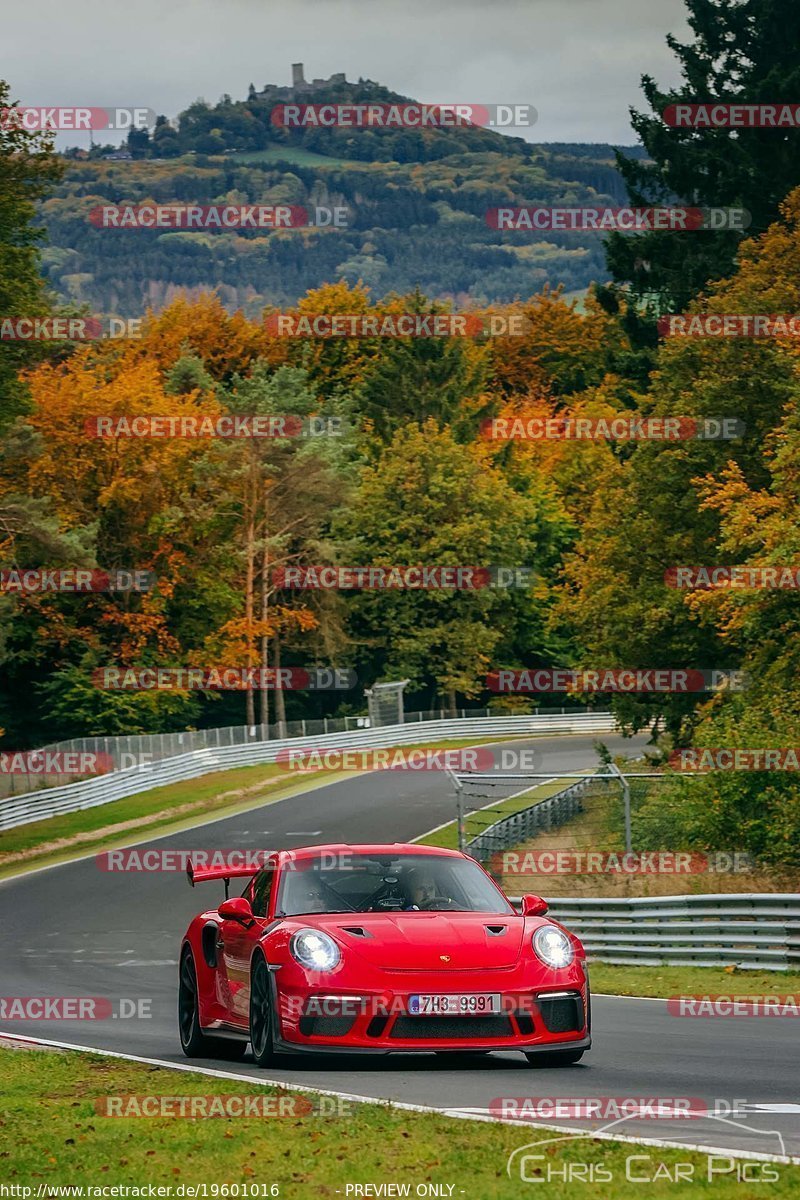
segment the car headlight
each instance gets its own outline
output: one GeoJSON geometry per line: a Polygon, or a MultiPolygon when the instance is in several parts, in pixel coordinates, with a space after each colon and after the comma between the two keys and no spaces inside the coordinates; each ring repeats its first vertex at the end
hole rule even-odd
{"type": "Polygon", "coordinates": [[[561,968],[569,966],[574,958],[574,949],[570,940],[563,931],[552,925],[545,925],[536,930],[532,939],[532,947],[539,959],[548,966],[554,968],[561,968]]]}
{"type": "Polygon", "coordinates": [[[290,944],[290,949],[293,956],[299,964],[306,968],[318,971],[332,971],[338,964],[341,957],[338,945],[328,934],[312,929],[303,929],[293,935],[290,944]]]}

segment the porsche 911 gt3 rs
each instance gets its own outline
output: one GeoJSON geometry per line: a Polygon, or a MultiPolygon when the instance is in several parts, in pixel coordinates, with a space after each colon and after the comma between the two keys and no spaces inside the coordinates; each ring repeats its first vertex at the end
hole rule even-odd
{"type": "Polygon", "coordinates": [[[577,1062],[591,1045],[589,984],[583,947],[574,935],[546,916],[547,904],[537,896],[524,896],[520,914],[477,862],[461,852],[413,844],[316,846],[271,853],[265,865],[188,869],[190,881],[225,880],[247,876],[245,891],[194,917],[184,937],[179,966],[179,1026],[182,1049],[189,1056],[242,1057],[249,1041],[256,1063],[267,1066],[277,1054],[291,1052],[483,1052],[518,1049],[534,1064],[561,1065],[577,1062]]]}

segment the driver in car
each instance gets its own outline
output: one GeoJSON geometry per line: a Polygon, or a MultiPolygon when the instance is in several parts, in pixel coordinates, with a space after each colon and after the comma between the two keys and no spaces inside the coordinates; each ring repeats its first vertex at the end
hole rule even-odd
{"type": "Polygon", "coordinates": [[[432,875],[418,870],[412,870],[408,876],[408,903],[405,910],[418,910],[425,907],[433,901],[437,895],[437,889],[436,882],[432,875]]]}
{"type": "Polygon", "coordinates": [[[288,911],[295,913],[324,913],[330,910],[330,899],[326,898],[322,882],[317,871],[304,871],[291,876],[289,880],[289,886],[287,890],[286,905],[288,911]]]}

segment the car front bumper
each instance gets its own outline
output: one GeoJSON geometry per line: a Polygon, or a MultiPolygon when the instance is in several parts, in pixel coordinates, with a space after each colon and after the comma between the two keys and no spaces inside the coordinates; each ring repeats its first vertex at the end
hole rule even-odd
{"type": "Polygon", "coordinates": [[[509,989],[492,976],[461,983],[461,987],[438,985],[439,993],[492,993],[500,995],[500,1011],[492,1014],[414,1015],[409,1010],[409,996],[432,989],[418,986],[358,992],[331,988],[285,989],[273,974],[276,1021],[275,1026],[276,1048],[293,1051],[318,1049],[363,1052],[416,1052],[514,1049],[530,1052],[558,1049],[587,1049],[591,1042],[588,980],[573,978],[568,984],[509,989]]]}

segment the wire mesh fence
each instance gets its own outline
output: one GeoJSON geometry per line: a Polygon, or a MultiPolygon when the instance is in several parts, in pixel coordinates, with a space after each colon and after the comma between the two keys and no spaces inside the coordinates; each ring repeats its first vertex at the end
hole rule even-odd
{"type": "Polygon", "coordinates": [[[582,772],[566,776],[548,776],[541,773],[507,774],[454,773],[459,840],[464,849],[498,875],[502,875],[502,856],[536,840],[537,847],[554,842],[562,849],[578,843],[595,846],[600,836],[621,817],[624,826],[619,782],[607,773],[582,772]],[[569,831],[561,836],[557,831],[568,823],[569,831]]]}
{"type": "Polygon", "coordinates": [[[678,893],[766,891],[780,890],[781,882],[760,869],[752,855],[733,846],[693,848],[685,844],[680,827],[671,823],[668,837],[652,838],[653,822],[641,823],[640,814],[660,808],[667,798],[671,775],[657,770],[621,770],[612,763],[582,777],[565,775],[548,778],[532,775],[500,776],[469,774],[453,775],[460,844],[500,882],[507,894],[540,893],[547,897],[654,896],[678,893]]]}

